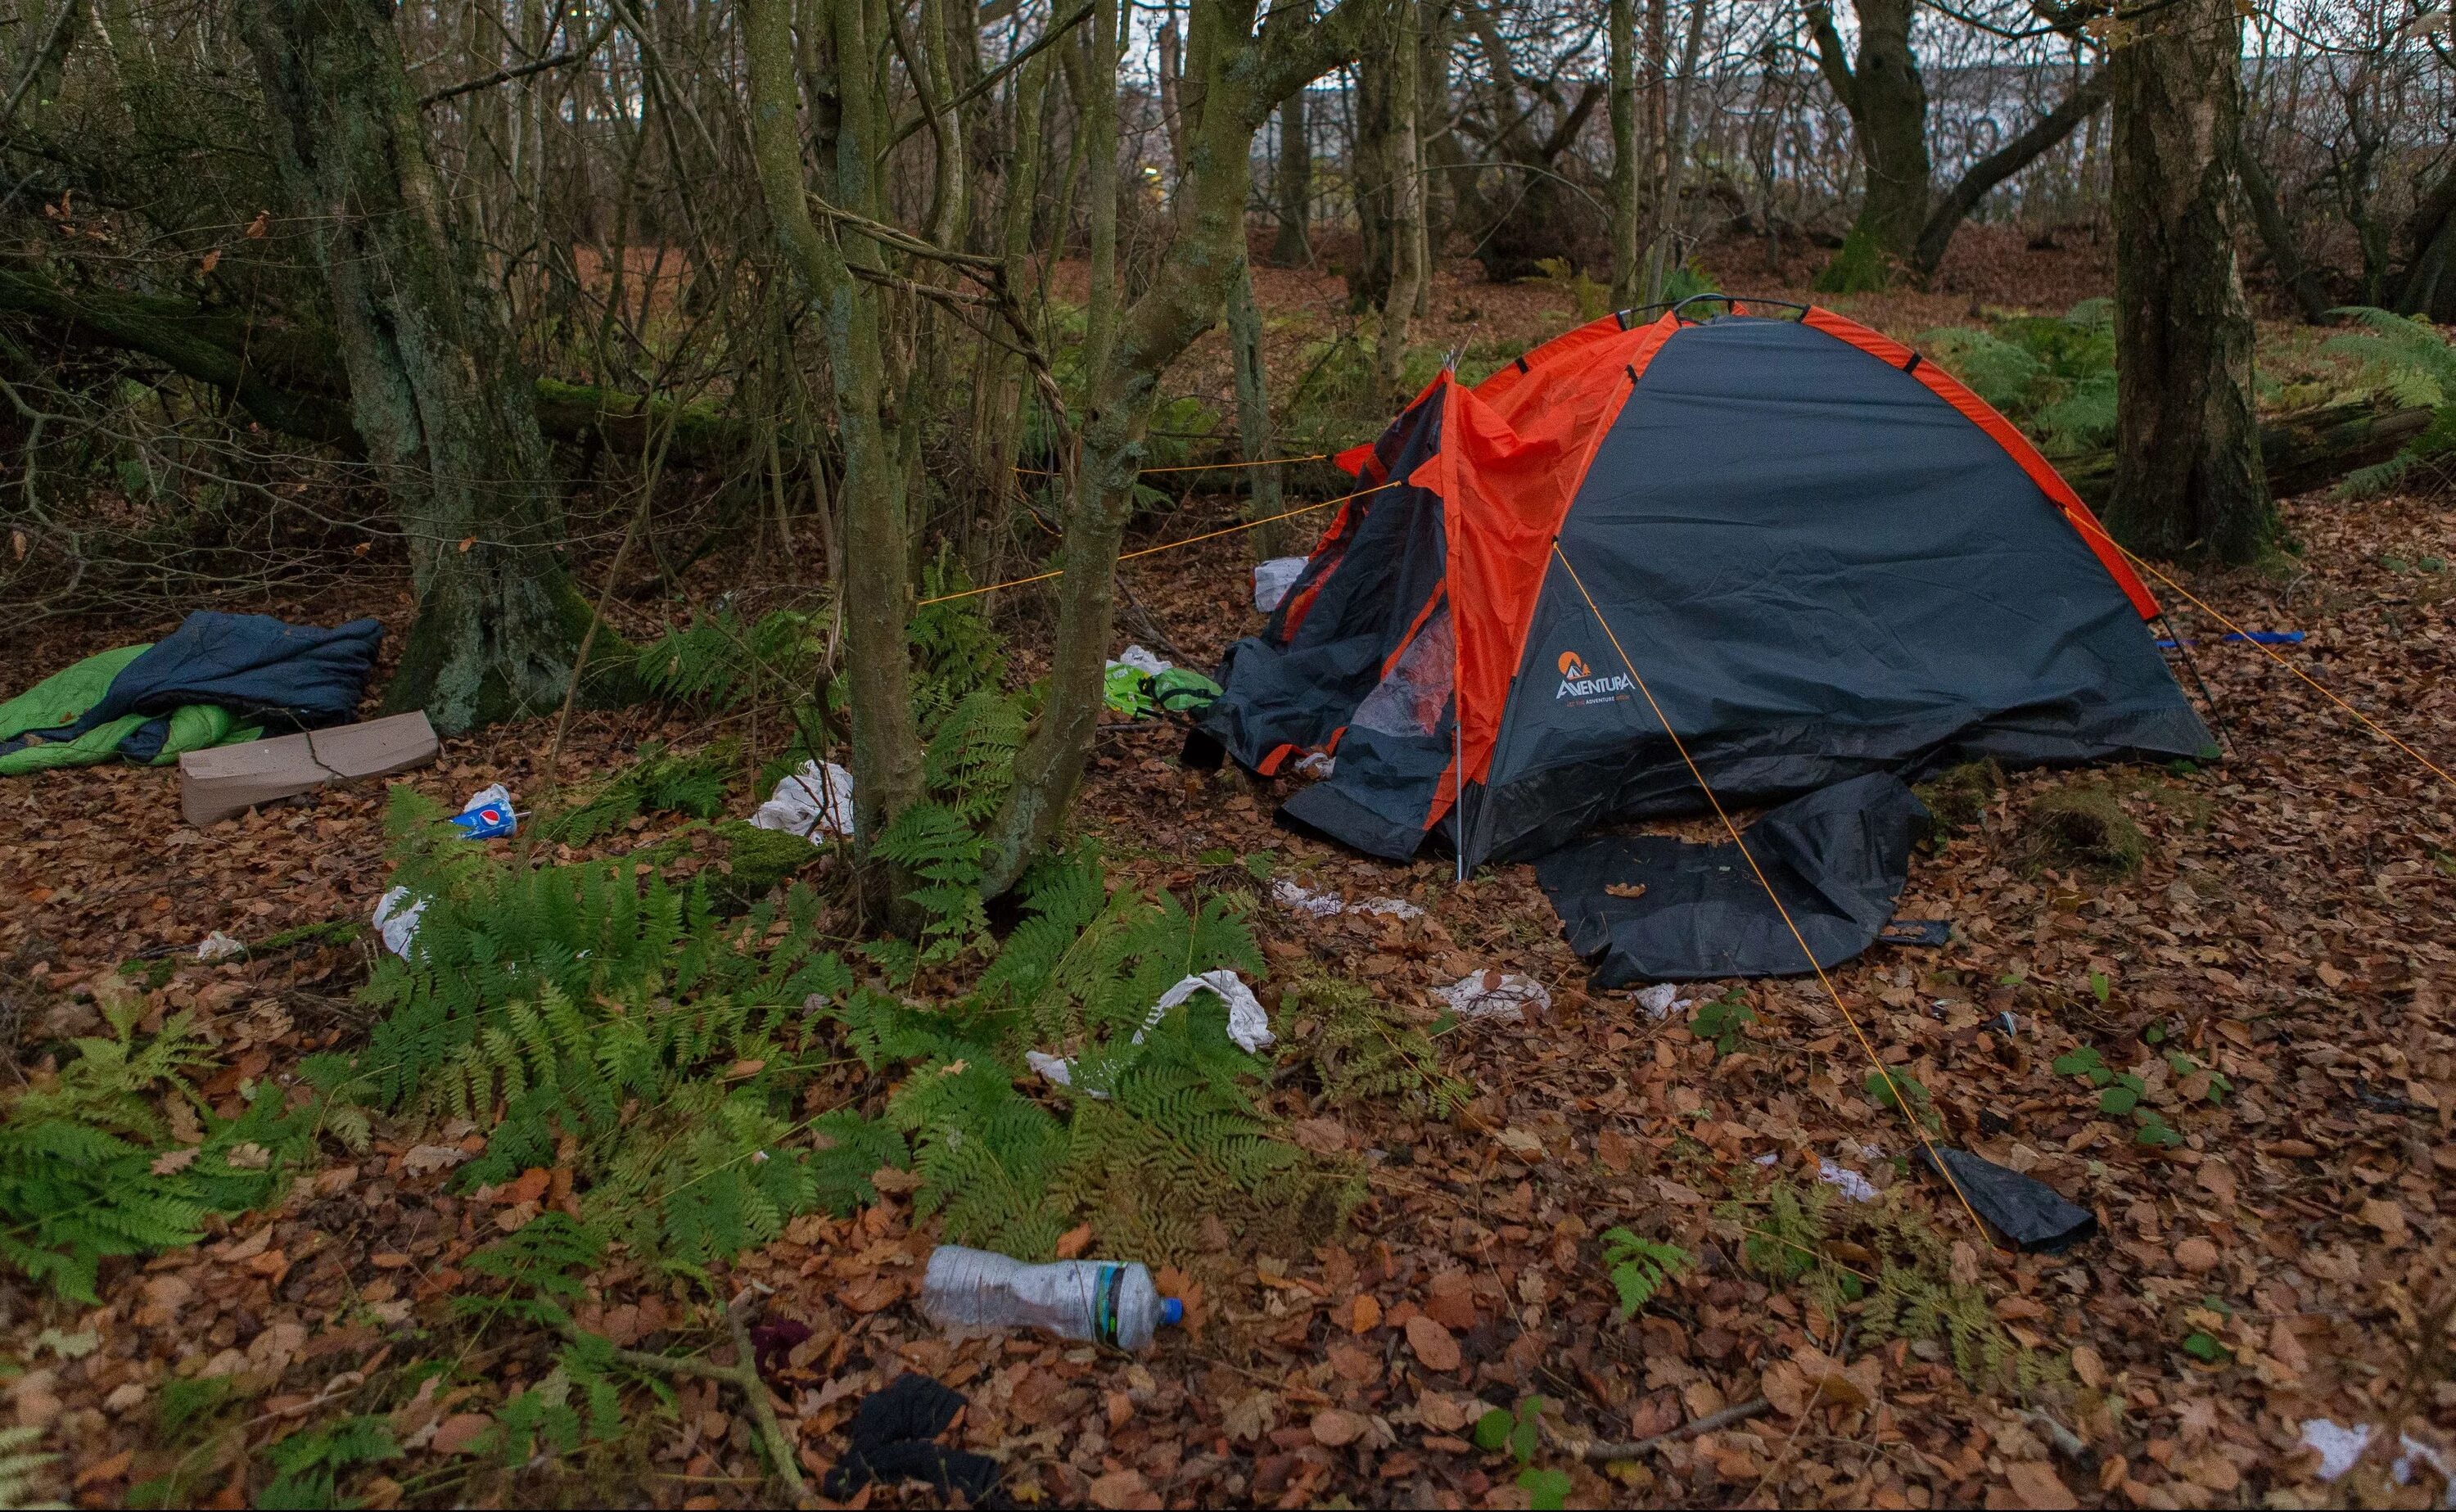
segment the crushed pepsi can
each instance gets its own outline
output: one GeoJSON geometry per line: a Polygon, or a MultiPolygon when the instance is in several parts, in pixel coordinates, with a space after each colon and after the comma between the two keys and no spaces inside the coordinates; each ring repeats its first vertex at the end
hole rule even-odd
{"type": "Polygon", "coordinates": [[[468,838],[482,840],[512,836],[516,830],[518,818],[510,792],[501,784],[494,784],[473,794],[460,812],[448,821],[463,830],[468,838]]]}

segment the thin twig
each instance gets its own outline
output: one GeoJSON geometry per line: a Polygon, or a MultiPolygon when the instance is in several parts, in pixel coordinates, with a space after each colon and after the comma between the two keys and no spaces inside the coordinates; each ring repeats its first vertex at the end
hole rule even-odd
{"type": "MultiPolygon", "coordinates": [[[[732,1385],[741,1392],[751,1414],[766,1456],[787,1487],[795,1507],[813,1504],[793,1450],[793,1444],[774,1412],[767,1383],[758,1371],[755,1352],[748,1336],[748,1319],[757,1310],[759,1297],[747,1290],[726,1309],[726,1319],[737,1358],[732,1365],[721,1365],[700,1357],[680,1357],[622,1348],[612,1350],[612,1359],[630,1369],[668,1376],[686,1376],[732,1385]]],[[[559,1318],[563,1331],[576,1341],[587,1336],[575,1320],[559,1318]]]]}
{"type": "Polygon", "coordinates": [[[1766,1398],[1760,1397],[1730,1406],[1667,1432],[1635,1441],[1582,1441],[1558,1438],[1564,1448],[1572,1449],[1587,1463],[1606,1463],[1640,1460],[1670,1444],[1766,1415],[1772,1407],[1766,1398]]]}
{"type": "Polygon", "coordinates": [[[581,53],[565,51],[527,64],[501,69],[489,74],[448,87],[421,97],[418,103],[420,110],[428,109],[460,95],[481,91],[535,73],[565,66],[580,60],[581,53]]]}

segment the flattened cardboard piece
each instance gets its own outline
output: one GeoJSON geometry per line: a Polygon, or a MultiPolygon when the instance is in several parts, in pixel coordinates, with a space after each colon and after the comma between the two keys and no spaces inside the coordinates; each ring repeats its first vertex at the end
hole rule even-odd
{"type": "Polygon", "coordinates": [[[326,783],[386,776],[432,763],[440,756],[440,742],[422,710],[367,722],[185,753],[180,759],[182,814],[191,826],[204,826],[235,815],[250,807],[306,792],[326,783]]]}

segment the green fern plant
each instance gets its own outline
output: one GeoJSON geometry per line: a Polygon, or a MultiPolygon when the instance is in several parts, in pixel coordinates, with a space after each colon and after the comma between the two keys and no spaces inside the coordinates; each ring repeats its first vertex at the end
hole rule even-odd
{"type": "Polygon", "coordinates": [[[318,1509],[356,1504],[338,1500],[338,1481],[341,1472],[402,1457],[384,1417],[348,1417],[331,1423],[303,1428],[271,1446],[266,1452],[276,1476],[257,1495],[254,1503],[259,1509],[318,1509]]]}
{"type": "Polygon", "coordinates": [[[2351,472],[2338,486],[2341,498],[2363,498],[2386,492],[2421,469],[2456,454],[2456,350],[2425,320],[2367,307],[2348,307],[2331,313],[2355,319],[2364,329],[2333,338],[2323,350],[2359,359],[2394,403],[2434,410],[2430,423],[2394,455],[2382,462],[2351,472]]]}
{"type": "Polygon", "coordinates": [[[1859,1338],[1871,1345],[1897,1338],[1940,1345],[1965,1379],[1979,1389],[2030,1393],[2062,1379],[2062,1364],[2020,1344],[1996,1317],[1983,1287],[1954,1277],[1951,1238],[1891,1191],[1873,1202],[1836,1203],[1830,1187],[1782,1179],[1770,1184],[1760,1195],[1738,1198],[1716,1208],[1716,1218],[1746,1236],[1741,1253],[1748,1266],[1779,1284],[1797,1284],[1829,1318],[1855,1313],[1859,1338]],[[1844,1265],[1832,1257],[1835,1241],[1845,1236],[1873,1258],[1874,1272],[1844,1265]]]}
{"type": "Polygon", "coordinates": [[[1682,1247],[1639,1236],[1627,1229],[1615,1227],[1603,1234],[1603,1256],[1607,1277],[1615,1290],[1619,1316],[1624,1322],[1647,1306],[1668,1280],[1693,1267],[1695,1257],[1682,1247]]]}
{"type": "Polygon", "coordinates": [[[1428,1118],[1449,1119],[1472,1101],[1476,1092],[1468,1082],[1443,1070],[1438,1049],[1425,1030],[1403,1020],[1366,987],[1331,978],[1312,977],[1284,989],[1279,1016],[1293,1054],[1308,1060],[1325,1104],[1336,1107],[1376,1098],[1396,1098],[1428,1118]],[[1299,1023],[1311,1023],[1311,1029],[1295,1031],[1299,1023]]]}
{"type": "Polygon", "coordinates": [[[674,628],[638,650],[634,671],[650,693],[715,709],[741,707],[762,686],[795,698],[811,685],[824,655],[824,617],[797,610],[776,610],[747,623],[727,606],[695,615],[687,627],[674,628]]]}
{"type": "Polygon", "coordinates": [[[0,1512],[47,1512],[53,1508],[65,1508],[69,1503],[31,1501],[37,1472],[61,1458],[56,1454],[30,1452],[41,1440],[45,1430],[38,1426],[18,1426],[0,1430],[0,1512]]]}
{"type": "Polygon", "coordinates": [[[677,755],[651,742],[631,766],[595,787],[579,803],[534,821],[542,837],[573,846],[585,845],[646,813],[681,813],[702,820],[714,818],[724,807],[728,775],[739,755],[730,743],[721,743],[698,753],[677,755]]]}
{"type": "Polygon", "coordinates": [[[75,1039],[72,1057],[53,1077],[19,1092],[0,1117],[0,1257],[68,1297],[92,1303],[100,1261],[111,1257],[146,1255],[194,1243],[206,1215],[247,1212],[277,1191],[285,1170],[312,1157],[318,1134],[329,1131],[364,1137],[363,1120],[333,1117],[330,1060],[312,1067],[311,1098],[293,1110],[278,1090],[260,1087],[236,1118],[220,1118],[190,1087],[186,1073],[207,1063],[206,1048],[182,1013],[149,1039],[138,1038],[133,1005],[112,1011],[110,1035],[75,1039]],[[168,1096],[194,1106],[204,1139],[193,1147],[174,1144],[155,1101],[168,1096]]]}

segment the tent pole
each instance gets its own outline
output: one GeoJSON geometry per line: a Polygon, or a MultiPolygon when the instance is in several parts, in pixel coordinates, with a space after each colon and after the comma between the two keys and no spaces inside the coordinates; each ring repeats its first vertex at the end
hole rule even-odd
{"type": "Polygon", "coordinates": [[[1465,852],[1466,830],[1464,809],[1463,746],[1463,721],[1459,716],[1458,701],[1454,692],[1454,798],[1453,808],[1457,884],[1463,886],[1467,879],[1467,866],[1465,852]]]}

